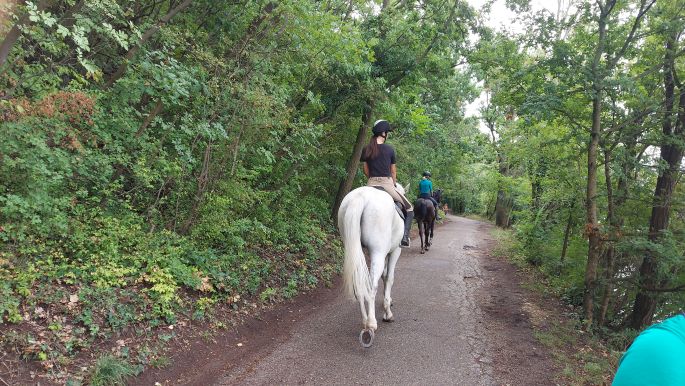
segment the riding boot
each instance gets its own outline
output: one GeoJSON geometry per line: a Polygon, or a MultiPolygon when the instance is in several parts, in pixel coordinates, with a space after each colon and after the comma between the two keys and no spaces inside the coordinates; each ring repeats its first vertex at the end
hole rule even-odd
{"type": "Polygon", "coordinates": [[[407,214],[405,218],[404,230],[404,234],[400,244],[401,249],[402,248],[409,248],[410,246],[410,242],[409,233],[411,228],[412,222],[414,215],[414,211],[409,211],[411,212],[407,212],[407,214]]]}

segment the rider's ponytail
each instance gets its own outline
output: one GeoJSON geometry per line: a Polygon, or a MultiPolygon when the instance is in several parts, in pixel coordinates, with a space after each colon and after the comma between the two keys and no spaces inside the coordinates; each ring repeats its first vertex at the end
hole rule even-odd
{"type": "Polygon", "coordinates": [[[379,150],[379,145],[378,145],[376,136],[372,136],[369,142],[365,147],[363,150],[363,158],[369,160],[374,159],[378,156],[379,150]]]}
{"type": "Polygon", "coordinates": [[[363,152],[363,158],[368,160],[375,159],[379,155],[380,151],[380,147],[377,141],[377,137],[380,136],[385,137],[386,133],[380,133],[382,134],[372,136],[368,144],[364,147],[363,152]]]}

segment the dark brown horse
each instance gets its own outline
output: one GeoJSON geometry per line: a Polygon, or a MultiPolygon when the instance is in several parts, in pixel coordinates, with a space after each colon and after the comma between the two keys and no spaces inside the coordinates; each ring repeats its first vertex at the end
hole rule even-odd
{"type": "Polygon", "coordinates": [[[417,222],[421,241],[421,254],[424,254],[429,249],[432,244],[433,232],[436,215],[436,210],[433,203],[430,199],[420,198],[415,201],[414,208],[415,218],[417,222]]]}

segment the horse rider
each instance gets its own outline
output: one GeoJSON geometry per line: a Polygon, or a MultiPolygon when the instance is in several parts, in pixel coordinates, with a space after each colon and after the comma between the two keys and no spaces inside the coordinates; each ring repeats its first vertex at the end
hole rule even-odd
{"type": "Polygon", "coordinates": [[[408,248],[410,245],[409,233],[412,222],[414,216],[413,207],[406,197],[396,189],[397,177],[395,151],[391,146],[385,143],[389,132],[394,131],[387,120],[377,120],[372,129],[373,135],[368,143],[364,148],[362,152],[361,159],[363,163],[363,171],[368,179],[367,186],[381,187],[392,197],[394,201],[400,203],[406,212],[404,227],[404,234],[400,244],[401,248],[408,248]]]}
{"type": "Polygon", "coordinates": [[[432,174],[428,171],[424,171],[422,177],[421,181],[419,183],[419,198],[428,199],[432,202],[435,208],[436,217],[437,221],[441,219],[438,214],[438,204],[437,200],[433,196],[433,186],[432,182],[430,178],[432,174]]]}

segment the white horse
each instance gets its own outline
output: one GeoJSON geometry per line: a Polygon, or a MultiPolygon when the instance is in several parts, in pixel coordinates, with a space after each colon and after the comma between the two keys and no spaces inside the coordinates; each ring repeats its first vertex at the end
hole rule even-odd
{"type": "MultiPolygon", "coordinates": [[[[378,327],[375,315],[375,299],[378,288],[379,278],[383,278],[384,283],[383,320],[387,322],[393,322],[391,290],[394,279],[394,269],[401,252],[400,245],[404,230],[404,223],[397,213],[393,199],[389,194],[379,189],[365,186],[355,189],[344,198],[338,212],[338,226],[344,245],[345,256],[343,270],[344,288],[350,297],[356,297],[360,304],[363,328],[360,334],[360,342],[365,349],[372,345],[375,331],[378,327]],[[362,247],[366,247],[370,257],[370,269],[368,268],[362,247]]],[[[404,188],[398,183],[398,189],[404,194],[404,188]]]]}

